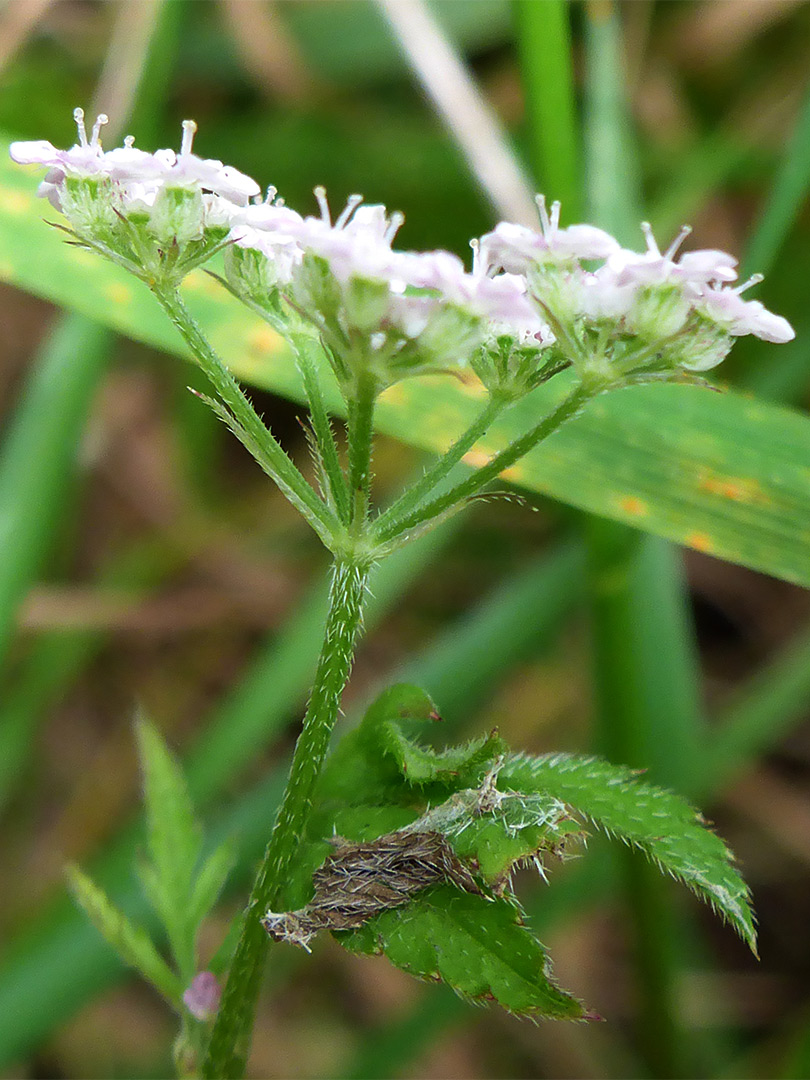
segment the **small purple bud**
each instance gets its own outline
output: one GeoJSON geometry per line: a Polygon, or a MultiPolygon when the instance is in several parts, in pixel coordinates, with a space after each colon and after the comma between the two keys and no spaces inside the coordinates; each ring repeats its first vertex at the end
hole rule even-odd
{"type": "Polygon", "coordinates": [[[201,1021],[207,1021],[213,1018],[218,1010],[221,994],[221,989],[216,978],[211,972],[204,971],[197,974],[189,987],[183,995],[183,1001],[194,1018],[201,1021]]]}

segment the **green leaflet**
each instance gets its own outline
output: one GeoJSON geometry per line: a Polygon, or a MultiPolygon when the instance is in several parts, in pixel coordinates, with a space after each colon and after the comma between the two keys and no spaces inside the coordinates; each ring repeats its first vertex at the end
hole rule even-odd
{"type": "MultiPolygon", "coordinates": [[[[309,833],[296,858],[293,918],[311,919],[309,937],[326,924],[349,950],[385,954],[394,964],[422,978],[444,981],[460,994],[474,1000],[495,1001],[519,1015],[583,1018],[583,1006],[550,982],[544,948],[523,923],[510,885],[514,866],[532,861],[545,878],[544,856],[562,856],[567,842],[581,834],[579,815],[646,853],[658,866],[684,882],[725,916],[754,950],[755,936],[747,889],[723,841],[703,825],[698,813],[678,796],[641,782],[633,771],[591,757],[507,755],[497,735],[439,753],[416,743],[409,735],[438,717],[432,699],[417,687],[401,684],[386,690],[371,706],[360,726],[341,739],[324,772],[309,833]],[[436,886],[417,885],[404,895],[400,870],[384,860],[394,841],[420,834],[443,837],[462,866],[474,874],[482,892],[441,868],[436,886]],[[326,913],[354,911],[360,895],[373,897],[373,913],[359,929],[334,931],[335,923],[317,922],[326,913]],[[334,850],[326,840],[337,834],[344,875],[334,875],[334,886],[313,895],[312,874],[334,850]]],[[[419,867],[446,867],[432,856],[419,867]]]]}
{"type": "Polygon", "coordinates": [[[144,785],[148,857],[141,857],[136,866],[143,893],[165,928],[177,974],[162,959],[147,932],[131,923],[127,917],[110,903],[103,891],[77,867],[68,870],[70,887],[91,920],[126,963],[138,969],[178,1010],[182,1010],[181,995],[197,973],[197,936],[202,922],[216,902],[235,860],[228,842],[216,847],[201,863],[202,831],[196,819],[183,772],[154,726],[142,718],[136,727],[144,785]]]}
{"type": "Polygon", "coordinates": [[[551,983],[547,956],[542,946],[522,924],[518,909],[506,900],[493,901],[446,886],[436,887],[406,907],[382,913],[358,930],[336,935],[349,951],[371,954],[383,953],[394,965],[420,978],[446,981],[456,992],[479,1003],[495,1002],[517,1015],[574,1019],[589,1018],[580,1002],[551,983]]]}
{"type": "MultiPolygon", "coordinates": [[[[801,415],[733,393],[715,394],[695,386],[661,386],[632,388],[604,396],[588,406],[583,414],[509,471],[508,480],[573,505],[801,584],[810,584],[810,420],[801,415]]],[[[183,354],[183,344],[144,287],[98,257],[65,245],[56,231],[45,227],[37,211],[56,215],[33,198],[34,179],[8,161],[0,145],[0,278],[156,347],[183,354]]],[[[273,332],[203,273],[188,278],[183,294],[214,346],[242,379],[302,401],[302,387],[287,348],[273,332]]],[[[378,412],[379,429],[423,448],[440,450],[469,423],[481,404],[478,388],[453,380],[434,377],[400,383],[383,396],[378,412]]],[[[519,404],[500,421],[475,451],[476,460],[492,453],[552,406],[566,381],[558,378],[519,404]]],[[[326,402],[337,410],[338,398],[330,382],[326,402]]],[[[777,348],[771,362],[780,363],[777,348]]]]}
{"type": "Polygon", "coordinates": [[[522,792],[537,791],[558,797],[611,836],[640,849],[663,870],[682,881],[731,923],[756,954],[756,934],[747,886],[733,864],[733,856],[722,840],[705,825],[698,812],[678,795],[639,781],[633,771],[596,758],[554,754],[536,758],[516,754],[507,760],[499,778],[500,786],[522,792]]]}
{"type": "Polygon", "coordinates": [[[134,968],[163,995],[173,1007],[179,1008],[183,988],[179,979],[158,953],[146,930],[130,921],[86,875],[75,866],[67,867],[68,884],[76,900],[99,931],[127,965],[134,968]]]}
{"type": "Polygon", "coordinates": [[[423,785],[430,783],[447,784],[454,788],[469,786],[479,781],[495,760],[509,748],[496,732],[473,739],[465,744],[436,751],[415,741],[424,723],[441,719],[436,707],[427,694],[419,688],[408,684],[396,684],[382,693],[365,714],[359,736],[373,750],[392,760],[403,777],[411,784],[423,785]]]}
{"type": "Polygon", "coordinates": [[[136,726],[144,784],[144,796],[147,824],[147,839],[150,862],[142,861],[138,868],[144,892],[164,924],[183,975],[189,980],[194,975],[194,943],[197,927],[190,919],[189,902],[192,894],[195,870],[201,851],[202,839],[182,772],[155,728],[142,718],[136,726]]]}

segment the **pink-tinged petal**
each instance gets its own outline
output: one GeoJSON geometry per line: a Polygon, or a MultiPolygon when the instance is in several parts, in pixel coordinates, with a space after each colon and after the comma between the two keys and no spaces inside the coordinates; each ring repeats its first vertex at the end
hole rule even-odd
{"type": "Polygon", "coordinates": [[[789,322],[784,318],[769,311],[758,301],[752,301],[745,304],[746,311],[741,318],[730,327],[730,333],[735,336],[747,334],[752,334],[763,340],[774,343],[785,343],[795,338],[795,332],[789,322]]]}
{"type": "Polygon", "coordinates": [[[559,230],[554,237],[549,239],[549,246],[552,250],[568,254],[577,259],[603,259],[620,250],[620,245],[614,237],[599,228],[585,224],[580,224],[559,230]]]}
{"type": "Polygon", "coordinates": [[[251,203],[244,207],[235,208],[233,214],[233,222],[235,226],[243,224],[253,229],[275,233],[285,236],[297,236],[300,232],[304,222],[303,218],[295,211],[285,206],[280,206],[265,202],[257,204],[251,203]]]}
{"type": "Polygon", "coordinates": [[[38,187],[37,192],[38,197],[47,199],[53,208],[61,213],[62,209],[59,184],[50,182],[46,179],[41,182],[38,187]]]}
{"type": "Polygon", "coordinates": [[[19,164],[35,164],[53,167],[60,164],[62,151],[57,150],[50,142],[43,140],[36,141],[14,141],[9,148],[9,153],[12,160],[19,164]]]}
{"type": "Polygon", "coordinates": [[[787,320],[767,310],[760,301],[745,301],[738,291],[727,288],[713,289],[707,287],[696,301],[696,306],[733,336],[752,334],[764,340],[775,343],[784,343],[795,338],[795,332],[787,320]]]}
{"type": "Polygon", "coordinates": [[[386,234],[389,223],[389,218],[385,206],[378,204],[358,205],[341,231],[349,235],[356,235],[364,233],[382,243],[386,242],[386,234]]]}
{"type": "Polygon", "coordinates": [[[257,182],[250,177],[231,166],[224,166],[220,171],[212,190],[217,194],[239,205],[246,205],[251,198],[259,194],[261,190],[257,182]]]}
{"type": "Polygon", "coordinates": [[[167,167],[166,158],[156,154],[151,154],[133,147],[126,146],[111,150],[104,155],[104,161],[105,169],[113,179],[124,182],[133,181],[144,181],[157,179],[165,173],[167,167]]]}
{"type": "Polygon", "coordinates": [[[688,280],[696,281],[702,278],[707,281],[718,281],[727,282],[734,281],[737,277],[736,267],[738,260],[729,254],[718,250],[704,249],[686,253],[682,255],[678,263],[679,269],[683,271],[688,280]]]}

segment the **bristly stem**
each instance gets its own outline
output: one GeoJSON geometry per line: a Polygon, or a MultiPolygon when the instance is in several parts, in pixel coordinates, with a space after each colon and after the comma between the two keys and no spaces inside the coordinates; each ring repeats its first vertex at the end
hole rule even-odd
{"type": "Polygon", "coordinates": [[[289,869],[309,818],[314,787],[321,771],[339,709],[342,693],[352,666],[355,642],[360,626],[370,566],[353,561],[335,561],[324,639],[307,712],[294,754],[287,786],[271,837],[246,910],[241,936],[234,954],[203,1068],[203,1077],[219,1080],[236,1080],[244,1074],[267,947],[269,940],[260,920],[267,909],[281,910],[289,869]]]}
{"type": "Polygon", "coordinates": [[[608,387],[598,382],[589,380],[577,384],[567,397],[549,414],[534,427],[498,453],[483,466],[450,489],[406,516],[378,531],[376,538],[380,544],[397,538],[424,523],[440,516],[456,505],[476,494],[485,486],[569,420],[577,416],[587,402],[608,387]]]}
{"type": "Polygon", "coordinates": [[[338,516],[345,525],[351,520],[351,509],[346,478],[341,467],[335,436],[326,407],[320,382],[315,354],[320,347],[313,335],[304,333],[290,333],[288,339],[292,347],[309,405],[312,427],[317,443],[330,496],[338,516]]]}
{"type": "Polygon", "coordinates": [[[352,501],[352,522],[355,532],[361,531],[366,523],[370,504],[371,466],[374,412],[378,390],[373,378],[367,377],[363,379],[358,378],[354,393],[347,398],[348,420],[348,478],[349,494],[352,501]]]}
{"type": "Polygon", "coordinates": [[[236,424],[234,429],[262,467],[318,534],[326,546],[331,548],[334,538],[340,527],[338,520],[300,472],[256,412],[236,380],[208,342],[196,322],[187,309],[176,289],[164,288],[157,284],[152,286],[152,291],[189,346],[194,360],[205,373],[236,424]]]}
{"type": "Polygon", "coordinates": [[[486,432],[509,403],[509,398],[492,394],[479,414],[446,452],[423,475],[415,484],[405,490],[398,500],[380,514],[374,526],[381,535],[389,529],[397,529],[399,523],[415,511],[419,505],[449,474],[465,455],[486,432]]]}

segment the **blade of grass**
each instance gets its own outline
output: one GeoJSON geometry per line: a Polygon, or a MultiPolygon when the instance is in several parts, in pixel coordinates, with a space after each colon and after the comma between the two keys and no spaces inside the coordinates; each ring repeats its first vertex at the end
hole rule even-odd
{"type": "Polygon", "coordinates": [[[106,361],[113,336],[108,330],[80,316],[70,315],[57,324],[39,354],[0,450],[0,548],[4,554],[0,566],[0,667],[6,659],[11,644],[19,605],[50,553],[77,471],[77,452],[89,407],[106,361]]]}
{"type": "MultiPolygon", "coordinates": [[[[509,475],[509,480],[567,503],[797,582],[810,584],[810,486],[805,465],[810,449],[810,419],[734,393],[716,395],[692,386],[653,386],[621,391],[596,400],[546,447],[530,454],[509,475]]],[[[15,174],[0,156],[0,278],[7,274],[28,290],[47,294],[70,307],[90,311],[122,331],[169,351],[183,353],[177,337],[146,294],[109,264],[65,246],[33,213],[32,177],[15,174]]],[[[193,311],[235,373],[296,400],[302,400],[301,384],[283,347],[213,281],[191,275],[184,289],[193,311]]],[[[475,389],[450,380],[407,380],[381,399],[378,415],[379,430],[434,451],[443,441],[464,429],[481,407],[475,389]]],[[[555,380],[517,405],[495,426],[483,449],[494,450],[530,427],[538,413],[549,411],[559,391],[555,380]]]]}
{"type": "Polygon", "coordinates": [[[398,676],[398,680],[418,684],[428,691],[437,704],[449,732],[459,727],[484,706],[488,695],[511,666],[528,656],[535,657],[546,648],[571,608],[582,600],[585,559],[582,545],[567,540],[505,581],[447,633],[436,641],[398,676]]]}
{"type": "MultiPolygon", "coordinates": [[[[0,565],[0,674],[10,647],[18,605],[40,571],[53,544],[77,471],[77,452],[86,417],[114,339],[108,328],[77,313],[61,317],[40,353],[0,451],[0,538],[5,556],[0,565]]],[[[38,716],[82,661],[91,645],[91,637],[78,635],[67,645],[64,640],[43,644],[24,678],[7,700],[0,717],[0,805],[8,795],[10,783],[27,756],[38,716]],[[43,677],[31,681],[37,669],[43,677]]],[[[172,56],[180,24],[179,6],[155,0],[149,19],[149,29],[130,70],[129,100],[119,100],[121,123],[133,109],[145,126],[153,123],[149,95],[155,95],[155,82],[161,85],[172,56]]]]}
{"type": "MultiPolygon", "coordinates": [[[[591,519],[586,526],[589,546],[597,748],[612,760],[642,768],[657,764],[665,769],[664,777],[651,772],[653,781],[673,782],[689,771],[696,759],[701,723],[695,650],[690,638],[676,552],[668,545],[655,543],[605,520],[591,519]],[[666,709],[671,727],[659,722],[661,704],[666,709]],[[653,747],[659,748],[652,762],[649,757],[653,747]]],[[[638,227],[640,196],[634,142],[624,101],[621,29],[617,8],[606,0],[586,4],[586,107],[585,136],[590,220],[615,234],[620,242],[628,243],[638,227]]],[[[688,1055],[675,1001],[679,965],[672,908],[657,870],[633,852],[621,852],[624,874],[624,898],[632,920],[635,949],[638,1017],[635,1037],[652,1076],[684,1077],[688,1055]]]]}
{"type": "Polygon", "coordinates": [[[806,631],[788,645],[779,655],[746,683],[720,713],[712,728],[704,767],[696,773],[692,793],[699,797],[724,786],[788,733],[796,723],[804,718],[810,705],[810,634],[806,631]]]}
{"type": "MultiPolygon", "coordinates": [[[[782,159],[772,188],[742,261],[741,276],[746,277],[754,271],[766,275],[771,271],[810,189],[810,86],[792,135],[782,159]]],[[[806,392],[809,368],[807,346],[809,326],[799,324],[796,341],[782,354],[779,365],[758,362],[761,348],[751,349],[744,363],[739,364],[736,383],[762,397],[785,403],[800,403],[806,392]]]]}
{"type": "Polygon", "coordinates": [[[535,179],[550,201],[560,199],[567,219],[579,222],[582,209],[581,171],[579,137],[576,109],[567,0],[546,0],[542,4],[531,0],[513,0],[513,11],[521,72],[526,101],[529,157],[535,179]]]}
{"type": "Polygon", "coordinates": [[[810,188],[810,86],[797,119],[793,133],[779,167],[770,193],[755,230],[747,247],[742,263],[741,276],[746,277],[751,273],[756,272],[767,276],[773,267],[787,235],[798,214],[810,188]]]}

